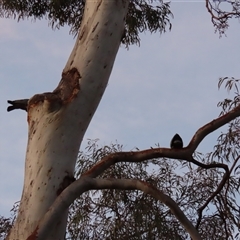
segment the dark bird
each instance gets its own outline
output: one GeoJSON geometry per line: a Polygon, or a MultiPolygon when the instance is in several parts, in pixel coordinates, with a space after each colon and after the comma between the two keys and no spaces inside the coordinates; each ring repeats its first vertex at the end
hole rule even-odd
{"type": "Polygon", "coordinates": [[[175,134],[171,141],[170,146],[170,147],[174,149],[178,149],[183,148],[183,142],[181,137],[177,134],[175,134]]]}
{"type": "Polygon", "coordinates": [[[7,102],[13,106],[9,106],[7,109],[8,112],[16,109],[21,109],[27,111],[28,104],[28,100],[30,99],[23,99],[19,100],[13,100],[15,101],[8,100],[7,102]]]}

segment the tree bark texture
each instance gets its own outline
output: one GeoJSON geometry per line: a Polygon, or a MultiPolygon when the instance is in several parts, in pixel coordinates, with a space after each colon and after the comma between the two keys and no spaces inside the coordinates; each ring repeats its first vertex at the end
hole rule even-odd
{"type": "MultiPolygon", "coordinates": [[[[37,239],[38,235],[38,226],[39,222],[62,191],[70,184],[74,181],[73,175],[76,161],[80,145],[87,128],[96,109],[101,99],[107,84],[121,40],[124,29],[124,23],[129,1],[125,0],[99,0],[97,1],[87,0],[83,19],[76,43],[62,74],[62,78],[58,86],[53,92],[38,94],[29,99],[27,108],[28,116],[28,140],[25,164],[25,172],[22,196],[16,221],[8,236],[9,240],[37,239]]],[[[65,209],[60,218],[51,227],[48,231],[46,240],[64,240],[67,220],[67,212],[65,209]]]]}

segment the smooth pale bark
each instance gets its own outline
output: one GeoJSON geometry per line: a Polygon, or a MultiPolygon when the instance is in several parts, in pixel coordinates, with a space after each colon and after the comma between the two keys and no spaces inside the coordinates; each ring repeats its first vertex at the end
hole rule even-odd
{"type": "MultiPolygon", "coordinates": [[[[124,23],[129,1],[121,0],[99,0],[97,1],[87,0],[84,15],[79,34],[76,43],[64,70],[62,75],[62,79],[57,88],[51,93],[46,93],[35,95],[29,100],[28,107],[28,121],[29,127],[27,151],[26,156],[24,186],[21,201],[17,218],[8,238],[17,240],[30,239],[36,239],[38,232],[37,225],[49,208],[64,188],[66,188],[73,180],[73,174],[77,156],[82,139],[93,115],[100,101],[106,87],[113,65],[120,43],[124,28],[124,23]]],[[[56,223],[52,225],[46,240],[63,240],[65,234],[67,215],[67,210],[64,210],[56,223]]]]}

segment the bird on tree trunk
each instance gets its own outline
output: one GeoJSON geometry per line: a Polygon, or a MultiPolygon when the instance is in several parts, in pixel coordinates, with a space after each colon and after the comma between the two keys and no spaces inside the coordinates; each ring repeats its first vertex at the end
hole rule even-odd
{"type": "Polygon", "coordinates": [[[27,111],[28,104],[28,100],[30,99],[23,99],[19,100],[13,100],[15,101],[8,100],[7,102],[13,106],[9,106],[7,109],[8,112],[16,109],[21,109],[27,111]]]}

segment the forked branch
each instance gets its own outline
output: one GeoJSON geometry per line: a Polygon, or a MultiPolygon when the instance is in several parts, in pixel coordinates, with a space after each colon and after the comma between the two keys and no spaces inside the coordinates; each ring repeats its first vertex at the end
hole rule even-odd
{"type": "Polygon", "coordinates": [[[194,152],[203,139],[209,134],[239,116],[240,116],[240,105],[235,108],[229,112],[222,116],[208,123],[202,127],[195,133],[188,146],[184,148],[180,149],[158,148],[153,148],[145,150],[140,151],[120,152],[114,153],[107,156],[93,166],[91,169],[84,173],[84,176],[92,177],[96,177],[103,173],[108,168],[116,163],[121,162],[140,162],[148,160],[155,158],[159,158],[164,157],[168,158],[185,160],[193,163],[201,167],[206,168],[210,168],[215,167],[224,168],[226,172],[229,168],[225,165],[220,163],[216,163],[208,165],[205,165],[201,163],[194,160],[192,156],[194,152]]]}
{"type": "MultiPolygon", "coordinates": [[[[201,167],[206,169],[213,168],[214,168],[214,165],[218,165],[217,167],[226,169],[222,179],[219,184],[217,188],[206,201],[198,210],[198,215],[199,213],[198,219],[196,225],[196,229],[198,229],[200,225],[202,218],[202,214],[203,210],[207,207],[210,202],[211,201],[219,194],[225,185],[228,181],[232,171],[240,158],[240,157],[237,157],[234,161],[232,167],[231,165],[230,171],[226,164],[216,163],[217,164],[213,163],[208,165],[204,164],[201,163],[201,167]]],[[[225,187],[228,189],[229,186],[225,187]]],[[[194,161],[198,162],[195,160],[194,160],[194,161]]]]}
{"type": "Polygon", "coordinates": [[[213,1],[213,5],[210,0],[205,0],[205,5],[208,12],[209,12],[211,16],[211,20],[213,24],[216,28],[216,31],[218,31],[220,35],[225,34],[225,32],[229,25],[228,22],[228,20],[234,17],[236,18],[240,18],[240,3],[239,1],[231,0],[226,1],[218,0],[213,1]],[[224,11],[224,5],[222,9],[221,7],[221,3],[223,2],[228,3],[231,7],[232,9],[228,11],[224,11]]]}

